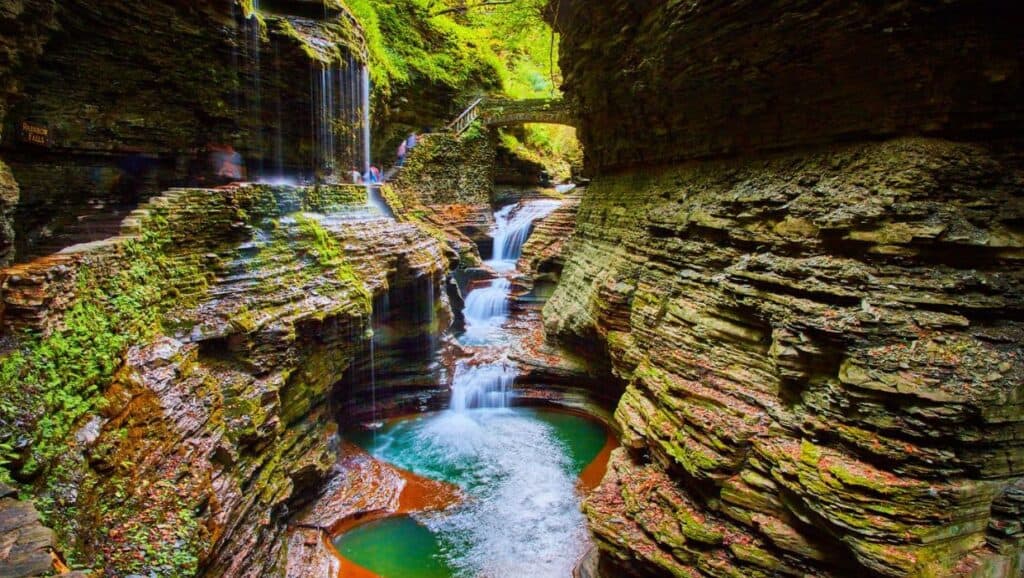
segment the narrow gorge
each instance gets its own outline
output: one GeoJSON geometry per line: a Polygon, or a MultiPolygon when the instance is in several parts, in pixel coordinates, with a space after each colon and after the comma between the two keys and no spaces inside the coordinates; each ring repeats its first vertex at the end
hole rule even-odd
{"type": "Polygon", "coordinates": [[[461,0],[0,1],[0,577],[498,578],[823,577],[1024,577],[1024,119],[1024,10],[1001,0],[925,2],[461,0]]]}

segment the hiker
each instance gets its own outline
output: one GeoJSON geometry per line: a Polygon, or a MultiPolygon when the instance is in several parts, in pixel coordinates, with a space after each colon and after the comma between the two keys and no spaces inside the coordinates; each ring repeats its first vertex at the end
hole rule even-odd
{"type": "Polygon", "coordinates": [[[353,184],[362,184],[363,180],[362,175],[357,168],[353,167],[350,172],[350,177],[353,184]]]}
{"type": "Polygon", "coordinates": [[[405,143],[408,150],[411,150],[417,146],[418,142],[418,136],[415,131],[410,134],[405,143]]]}
{"type": "Polygon", "coordinates": [[[221,145],[212,143],[208,145],[210,164],[216,178],[223,184],[230,182],[241,180],[244,176],[243,160],[241,155],[230,145],[221,145]]]}
{"type": "Polygon", "coordinates": [[[371,165],[370,170],[372,178],[372,182],[376,184],[377,183],[382,183],[382,178],[381,171],[375,166],[371,165]]]}
{"type": "Polygon", "coordinates": [[[407,143],[404,139],[399,146],[397,150],[397,166],[402,167],[405,161],[407,153],[407,143]]]}

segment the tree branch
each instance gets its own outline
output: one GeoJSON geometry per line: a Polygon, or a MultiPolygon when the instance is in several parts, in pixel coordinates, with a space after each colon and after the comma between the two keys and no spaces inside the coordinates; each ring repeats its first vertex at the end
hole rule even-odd
{"type": "Polygon", "coordinates": [[[487,6],[502,5],[515,4],[517,0],[491,0],[472,5],[473,6],[461,6],[447,9],[431,14],[431,17],[452,13],[463,12],[467,12],[471,9],[487,6]]]}

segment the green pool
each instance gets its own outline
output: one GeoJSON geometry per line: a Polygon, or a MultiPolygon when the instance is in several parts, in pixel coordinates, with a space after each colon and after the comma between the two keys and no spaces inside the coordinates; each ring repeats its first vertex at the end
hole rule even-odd
{"type": "Polygon", "coordinates": [[[391,518],[362,525],[340,536],[334,543],[345,558],[385,578],[429,578],[453,576],[526,576],[534,578],[569,576],[576,561],[590,544],[583,517],[579,510],[578,475],[599,455],[609,432],[597,421],[570,413],[528,408],[488,409],[428,414],[394,422],[375,432],[352,433],[349,438],[381,459],[421,475],[459,485],[468,497],[463,503],[444,512],[391,518]]]}

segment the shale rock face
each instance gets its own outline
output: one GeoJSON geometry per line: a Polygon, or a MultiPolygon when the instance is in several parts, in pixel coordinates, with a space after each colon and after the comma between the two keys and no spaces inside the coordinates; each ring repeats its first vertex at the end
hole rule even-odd
{"type": "Polygon", "coordinates": [[[1019,43],[1010,39],[1000,6],[954,2],[941,5],[842,3],[817,4],[562,2],[558,11],[568,92],[580,106],[588,164],[602,172],[583,198],[558,288],[544,310],[548,337],[596,359],[606,358],[627,387],[615,413],[626,446],[615,454],[602,486],[587,499],[586,512],[612,575],[745,576],[804,575],[1014,576],[1022,572],[1020,489],[1022,454],[1024,260],[1024,169],[1019,141],[1001,139],[1001,130],[1020,122],[1019,43]],[[961,137],[965,142],[917,137],[829,145],[861,134],[896,135],[911,130],[961,137]],[[1003,72],[964,64],[973,54],[1003,72]],[[728,152],[730,158],[670,163],[728,152]]]}
{"type": "Polygon", "coordinates": [[[557,0],[551,12],[562,35],[561,61],[566,93],[580,117],[580,139],[585,143],[588,166],[596,170],[830,141],[836,138],[878,137],[912,131],[945,135],[987,130],[1012,131],[1019,126],[1024,106],[1019,97],[1024,77],[1019,38],[1021,15],[1016,6],[1001,1],[925,3],[902,1],[884,3],[792,0],[769,3],[746,0],[725,2],[656,0],[592,2],[557,0]]]}
{"type": "Polygon", "coordinates": [[[20,430],[0,432],[5,440],[30,438],[15,474],[46,508],[61,550],[78,562],[112,576],[154,572],[160,575],[268,576],[284,574],[288,554],[286,530],[291,516],[313,497],[338,457],[331,440],[335,421],[327,406],[331,391],[370,339],[371,302],[389,292],[434,285],[438,309],[448,311],[441,287],[447,264],[440,243],[413,226],[366,216],[363,187],[295,188],[252,186],[218,190],[179,189],[155,198],[123,223],[121,236],[3,271],[6,327],[41,335],[24,338],[0,363],[20,378],[25,395],[9,396],[20,430]],[[67,358],[66,372],[86,373],[103,353],[117,357],[113,376],[93,375],[96,397],[55,384],[50,396],[39,396],[37,376],[50,351],[66,342],[79,349],[83,307],[94,307],[86,359],[67,358]],[[42,400],[81,397],[77,414],[65,407],[59,415],[73,425],[58,440],[46,419],[56,411],[42,400]],[[106,317],[118,319],[117,332],[132,340],[127,354],[103,349],[106,317]],[[123,313],[141,299],[142,324],[123,313]],[[94,297],[95,286],[101,288],[108,301],[94,297]],[[63,449],[58,457],[51,453],[54,442],[63,449]]]}
{"type": "Polygon", "coordinates": [[[420,135],[418,145],[410,152],[405,164],[384,191],[387,201],[400,220],[414,222],[434,231],[437,238],[446,238],[464,265],[476,265],[481,261],[477,244],[487,245],[491,240],[488,233],[493,223],[491,196],[493,183],[494,149],[488,138],[481,134],[465,134],[461,138],[445,133],[420,135]]]}
{"type": "Polygon", "coordinates": [[[39,518],[39,513],[31,503],[17,500],[17,491],[0,482],[0,576],[7,578],[18,578],[42,574],[49,571],[52,567],[51,550],[54,540],[53,531],[43,526],[39,518]]]}
{"type": "Polygon", "coordinates": [[[8,167],[0,161],[0,266],[6,265],[13,257],[14,249],[14,237],[13,216],[15,208],[19,199],[19,188],[8,167]]]}
{"type": "Polygon", "coordinates": [[[883,575],[948,571],[971,549],[1008,542],[989,529],[994,500],[1021,474],[1020,416],[1024,363],[1020,349],[1024,245],[1016,223],[1024,212],[1017,187],[1024,173],[1018,158],[986,147],[918,138],[755,160],[710,162],[642,177],[602,178],[587,191],[560,285],[544,312],[549,331],[561,340],[602,344],[619,375],[630,383],[615,413],[632,456],[620,455],[602,493],[591,500],[587,512],[609,551],[624,558],[638,556],[663,569],[734,566],[750,573],[836,572],[860,565],[883,575]],[[622,499],[631,523],[611,525],[610,499],[622,499]]]}

